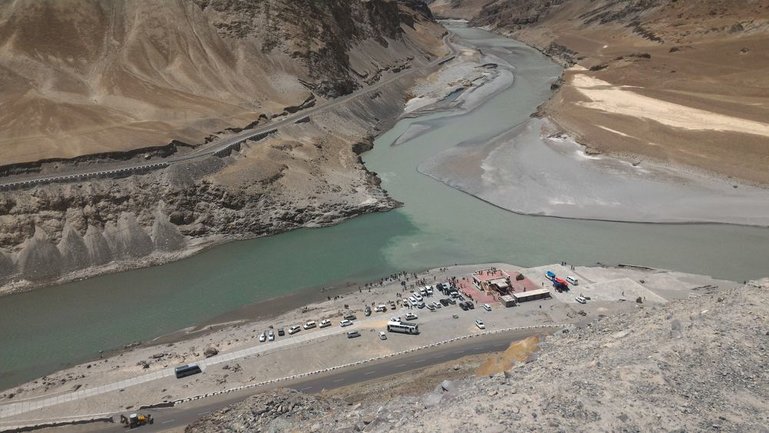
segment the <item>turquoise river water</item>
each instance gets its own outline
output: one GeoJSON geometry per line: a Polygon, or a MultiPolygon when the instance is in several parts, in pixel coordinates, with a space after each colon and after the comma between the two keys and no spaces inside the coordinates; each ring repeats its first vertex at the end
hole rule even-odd
{"type": "Polygon", "coordinates": [[[394,128],[377,139],[375,149],[365,155],[365,165],[382,176],[384,188],[405,206],[393,212],[359,217],[330,228],[304,229],[266,238],[225,244],[184,260],[162,266],[108,275],[0,298],[0,390],[96,356],[100,350],[110,350],[139,339],[143,341],[206,321],[247,304],[292,293],[307,293],[320,287],[345,281],[371,280],[401,270],[417,270],[449,264],[500,261],[529,266],[565,261],[576,264],[631,263],[705,274],[739,281],[769,275],[769,229],[724,225],[674,225],[617,223],[516,215],[495,207],[416,172],[417,165],[434,154],[470,140],[479,141],[500,134],[525,120],[550,93],[550,84],[561,69],[538,52],[516,42],[483,31],[456,27],[452,29],[463,42],[499,56],[517,66],[515,85],[500,92],[473,111],[436,113],[399,122],[394,128]],[[428,132],[398,146],[389,145],[411,125],[417,122],[431,127],[428,132]]]}

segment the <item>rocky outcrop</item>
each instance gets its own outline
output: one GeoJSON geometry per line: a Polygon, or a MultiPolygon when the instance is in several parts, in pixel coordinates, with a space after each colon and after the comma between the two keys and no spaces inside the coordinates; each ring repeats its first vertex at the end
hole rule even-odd
{"type": "Polygon", "coordinates": [[[95,266],[102,265],[108,263],[114,259],[108,243],[101,230],[93,225],[89,225],[87,229],[84,241],[88,251],[90,263],[95,266]]]}
{"type": "Polygon", "coordinates": [[[19,253],[17,262],[22,277],[28,280],[45,280],[58,277],[62,271],[62,258],[60,253],[54,244],[50,241],[48,236],[41,228],[36,227],[34,236],[25,242],[19,253]]]}
{"type": "Polygon", "coordinates": [[[58,244],[58,248],[62,258],[62,271],[71,271],[88,267],[91,263],[89,251],[83,238],[70,224],[65,224],[61,239],[58,244]]]}
{"type": "Polygon", "coordinates": [[[158,211],[155,216],[155,220],[152,227],[152,238],[155,250],[169,252],[183,249],[186,244],[186,240],[177,227],[169,221],[169,217],[165,215],[162,211],[158,211]]]}
{"type": "Polygon", "coordinates": [[[13,261],[9,255],[2,251],[0,251],[0,284],[6,281],[12,277],[17,273],[16,267],[13,261]]]}
{"type": "Polygon", "coordinates": [[[154,247],[152,239],[139,224],[134,214],[129,212],[123,212],[116,223],[108,223],[105,229],[104,234],[106,238],[114,257],[120,259],[132,259],[145,257],[151,253],[154,247]]]}

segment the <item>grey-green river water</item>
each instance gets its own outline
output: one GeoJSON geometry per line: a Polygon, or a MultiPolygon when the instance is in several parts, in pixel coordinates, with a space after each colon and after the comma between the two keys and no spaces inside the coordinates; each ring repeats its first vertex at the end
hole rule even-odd
{"type": "Polygon", "coordinates": [[[496,135],[523,121],[550,93],[550,82],[559,72],[559,67],[537,52],[514,41],[474,29],[453,28],[462,41],[502,57],[516,66],[516,83],[469,113],[446,112],[405,120],[377,139],[375,149],[363,156],[368,168],[381,175],[385,189],[405,206],[393,212],[360,217],[330,228],[299,230],[277,236],[223,245],[184,260],[158,267],[113,274],[0,298],[0,390],[95,356],[101,350],[111,350],[133,341],[152,338],[209,320],[244,305],[287,294],[307,291],[342,281],[370,280],[401,270],[416,270],[450,264],[500,261],[529,266],[565,261],[576,264],[631,263],[705,274],[738,281],[769,275],[769,229],[724,225],[673,225],[617,223],[516,215],[490,205],[416,172],[418,164],[436,153],[471,139],[477,141],[496,135]],[[431,126],[427,133],[394,147],[389,145],[414,122],[431,126]]]}

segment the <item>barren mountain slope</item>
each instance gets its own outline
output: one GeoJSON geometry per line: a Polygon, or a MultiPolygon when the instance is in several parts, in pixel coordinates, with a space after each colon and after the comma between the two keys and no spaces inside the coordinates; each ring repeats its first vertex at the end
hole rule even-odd
{"type": "Polygon", "coordinates": [[[494,28],[539,48],[575,67],[566,71],[562,88],[542,110],[594,151],[636,155],[632,159],[653,158],[697,167],[722,174],[765,184],[769,183],[769,61],[769,0],[719,0],[701,1],[643,0],[559,0],[544,2],[532,0],[494,0],[490,2],[470,0],[437,0],[430,5],[441,16],[474,16],[473,24],[494,28]]]}
{"type": "Polygon", "coordinates": [[[231,126],[245,126],[263,115],[269,118],[303,102],[313,93],[320,98],[348,93],[372,78],[381,69],[437,48],[436,38],[419,36],[431,24],[397,1],[381,0],[367,2],[258,0],[254,1],[199,0],[138,1],[100,0],[67,0],[55,1],[19,0],[0,3],[0,137],[0,160],[3,164],[163,145],[174,139],[196,144],[209,134],[231,126]]]}
{"type": "Polygon", "coordinates": [[[279,128],[273,135],[246,140],[227,152],[125,177],[96,178],[3,191],[0,195],[0,292],[179,259],[218,242],[277,233],[299,227],[333,224],[359,214],[392,209],[398,204],[379,188],[378,178],[366,170],[357,154],[372,145],[375,132],[400,116],[411,85],[431,68],[421,68],[448,51],[441,38],[445,32],[421,1],[266,0],[112,1],[68,0],[45,2],[21,0],[0,3],[0,167],[2,175],[15,170],[48,173],[83,167],[106,166],[121,158],[143,163],[162,160],[170,152],[190,152],[181,142],[149,151],[144,146],[161,145],[174,138],[195,144],[267,121],[372,85],[378,87],[279,128]],[[11,162],[85,155],[74,160],[7,165],[11,162]],[[96,156],[94,152],[129,150],[134,151],[96,156]],[[415,73],[395,75],[409,68],[415,73]]]}
{"type": "Polygon", "coordinates": [[[490,377],[484,371],[479,378],[455,382],[437,380],[435,391],[418,397],[404,396],[350,406],[338,400],[286,391],[267,392],[208,416],[188,426],[186,432],[294,431],[331,432],[347,431],[496,432],[530,431],[555,432],[682,432],[705,431],[736,432],[765,432],[769,421],[769,380],[765,360],[769,347],[769,328],[765,319],[769,313],[769,279],[742,288],[717,292],[653,307],[639,304],[636,312],[601,319],[581,329],[570,329],[547,338],[530,360],[490,377]]]}

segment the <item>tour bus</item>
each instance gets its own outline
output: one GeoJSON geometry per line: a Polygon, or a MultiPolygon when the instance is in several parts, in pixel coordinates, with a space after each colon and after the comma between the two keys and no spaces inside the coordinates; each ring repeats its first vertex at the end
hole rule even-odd
{"type": "Polygon", "coordinates": [[[397,332],[414,335],[419,334],[419,330],[418,325],[414,323],[395,321],[390,321],[387,325],[388,332],[397,332]]]}
{"type": "Polygon", "coordinates": [[[197,374],[202,372],[201,368],[196,364],[187,364],[175,368],[175,374],[178,379],[186,377],[192,375],[197,374]]]}

